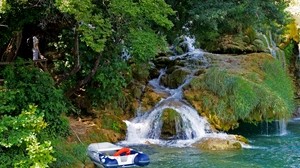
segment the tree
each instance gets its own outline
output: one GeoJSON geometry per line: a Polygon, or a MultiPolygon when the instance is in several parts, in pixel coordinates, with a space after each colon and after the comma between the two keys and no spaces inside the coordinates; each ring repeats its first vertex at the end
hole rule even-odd
{"type": "Polygon", "coordinates": [[[264,32],[269,29],[274,33],[281,33],[286,22],[287,16],[285,9],[288,5],[288,1],[280,0],[266,0],[268,1],[254,0],[239,1],[237,0],[225,0],[219,1],[215,0],[201,1],[188,0],[190,1],[181,1],[167,0],[167,3],[172,5],[173,9],[177,11],[177,16],[174,20],[175,26],[178,29],[182,29],[183,26],[187,27],[190,34],[197,36],[197,38],[201,43],[203,48],[204,48],[212,42],[222,35],[229,34],[238,34],[243,33],[246,29],[250,27],[256,30],[264,32]]]}
{"type": "Polygon", "coordinates": [[[13,111],[16,107],[10,104],[10,100],[14,98],[17,94],[17,92],[4,88],[0,88],[0,101],[1,99],[0,116],[0,160],[3,167],[30,167],[35,168],[44,167],[48,167],[48,164],[54,161],[56,159],[52,156],[53,150],[50,141],[46,141],[42,143],[39,142],[37,136],[48,124],[43,120],[43,116],[36,114],[37,108],[38,107],[30,105],[28,109],[22,111],[19,115],[15,115],[13,111]]]}
{"type": "Polygon", "coordinates": [[[7,66],[1,73],[5,79],[4,87],[9,90],[14,91],[15,95],[16,96],[10,97],[10,92],[3,92],[4,95],[9,94],[6,96],[10,98],[6,100],[8,105],[15,108],[10,111],[10,115],[15,116],[20,115],[20,112],[24,109],[26,109],[29,104],[37,105],[39,110],[36,112],[40,115],[43,114],[45,121],[50,125],[43,131],[46,131],[48,135],[55,136],[61,135],[62,136],[68,135],[68,126],[64,120],[61,115],[67,112],[67,108],[65,99],[64,99],[62,90],[55,88],[53,79],[48,73],[43,72],[32,64],[26,65],[24,61],[18,59],[14,64],[7,66]]]}
{"type": "Polygon", "coordinates": [[[0,19],[1,17],[0,26],[0,30],[1,28],[0,34],[1,38],[0,39],[0,54],[3,54],[0,61],[6,61],[10,62],[14,60],[17,55],[22,41],[22,37],[24,26],[28,24],[39,24],[43,26],[44,19],[47,19],[49,15],[53,12],[53,8],[51,8],[51,1],[44,1],[42,2],[38,0],[34,0],[30,1],[26,0],[20,0],[14,1],[0,0],[0,19]],[[2,49],[5,52],[1,52],[2,49]],[[24,15],[26,17],[24,20],[24,15]]]}
{"type": "MultiPolygon", "coordinates": [[[[146,63],[153,58],[160,51],[165,49],[166,45],[164,37],[158,32],[163,28],[171,28],[173,24],[167,17],[173,13],[172,9],[162,0],[147,0],[141,1],[123,0],[103,1],[103,3],[95,2],[88,0],[83,1],[73,0],[67,1],[56,1],[57,8],[70,17],[73,21],[76,33],[80,34],[80,42],[79,47],[74,47],[76,50],[76,57],[72,60],[80,60],[81,70],[77,69],[77,75],[73,76],[73,80],[77,81],[75,85],[70,85],[66,95],[70,96],[84,86],[90,91],[89,87],[95,88],[90,92],[92,97],[96,97],[95,93],[110,93],[106,96],[99,96],[107,100],[111,100],[111,95],[116,98],[121,93],[120,91],[126,84],[126,74],[130,69],[125,61],[121,59],[121,51],[126,49],[131,56],[131,62],[139,64],[146,63]],[[91,80],[93,85],[87,85],[91,80]],[[86,76],[83,78],[77,78],[81,76],[86,76]],[[113,72],[112,69],[119,69],[113,72]],[[98,89],[99,91],[94,91],[98,89]]],[[[73,67],[79,67],[77,61],[73,67]]]]}

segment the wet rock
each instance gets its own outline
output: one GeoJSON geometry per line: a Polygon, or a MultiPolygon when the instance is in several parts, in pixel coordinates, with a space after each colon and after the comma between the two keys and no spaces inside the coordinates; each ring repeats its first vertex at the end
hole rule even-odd
{"type": "Polygon", "coordinates": [[[175,110],[171,109],[165,109],[161,117],[162,123],[162,127],[160,139],[169,139],[176,138],[177,132],[176,127],[176,123],[180,121],[180,116],[175,110]]]}
{"type": "Polygon", "coordinates": [[[158,68],[161,69],[159,68],[171,67],[175,65],[177,63],[175,62],[168,57],[164,57],[166,56],[157,58],[154,60],[153,61],[157,69],[158,68]]]}
{"type": "Polygon", "coordinates": [[[190,71],[184,68],[178,67],[174,67],[170,74],[166,75],[162,77],[162,81],[163,85],[169,88],[173,88],[172,89],[176,88],[181,85],[184,81],[186,77],[190,72],[190,71]]]}
{"type": "Polygon", "coordinates": [[[198,142],[194,144],[195,147],[201,150],[213,150],[211,151],[220,150],[238,150],[242,149],[242,142],[239,141],[233,138],[228,138],[210,137],[205,137],[198,142]]]}
{"type": "Polygon", "coordinates": [[[146,86],[144,92],[144,93],[141,100],[141,104],[142,108],[141,111],[147,111],[151,109],[163,98],[168,97],[166,96],[169,96],[164,93],[156,93],[153,89],[152,87],[148,86],[146,86]]]}

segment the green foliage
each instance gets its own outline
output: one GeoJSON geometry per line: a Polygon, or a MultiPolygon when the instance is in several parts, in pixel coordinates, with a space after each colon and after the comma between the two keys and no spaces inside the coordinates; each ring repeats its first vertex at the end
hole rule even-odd
{"type": "Polygon", "coordinates": [[[265,77],[263,81],[259,83],[255,78],[252,82],[251,78],[246,79],[245,77],[227,73],[225,70],[220,70],[216,68],[210,69],[205,75],[201,84],[195,81],[191,83],[194,88],[201,88],[210,91],[213,95],[217,96],[217,99],[212,96],[206,95],[202,97],[203,104],[206,108],[211,109],[213,115],[214,113],[224,121],[235,121],[242,120],[254,122],[265,120],[274,120],[284,118],[289,118],[294,110],[293,91],[294,91],[292,81],[281,65],[279,61],[264,62],[262,68],[265,74],[265,77]]]}
{"type": "Polygon", "coordinates": [[[290,41],[287,46],[283,49],[285,55],[286,61],[288,64],[292,63],[292,60],[294,56],[295,44],[295,42],[294,41],[290,41]]]}
{"type": "MultiPolygon", "coordinates": [[[[126,87],[131,71],[130,67],[127,62],[141,64],[148,63],[157,53],[166,49],[165,37],[157,31],[164,29],[169,29],[174,25],[167,17],[175,12],[162,0],[145,0],[141,1],[127,0],[119,0],[105,1],[101,3],[97,1],[87,0],[80,1],[78,0],[57,0],[55,4],[59,11],[68,16],[69,21],[76,26],[69,27],[70,31],[75,27],[80,36],[80,47],[79,49],[81,68],[76,74],[64,82],[62,85],[65,89],[71,88],[80,80],[89,74],[95,63],[95,59],[101,54],[101,60],[97,71],[90,82],[83,87],[87,90],[87,96],[93,105],[98,106],[102,106],[106,103],[114,103],[122,99],[122,89],[126,87]],[[131,55],[131,60],[121,60],[121,53],[125,48],[131,55]]],[[[72,54],[68,54],[61,63],[57,62],[59,73],[72,69],[72,66],[76,60],[72,59],[72,54]]],[[[66,37],[64,35],[62,41],[69,46],[73,45],[71,41],[65,41],[66,37]]],[[[72,52],[63,50],[65,52],[71,53],[72,52]]]]}
{"type": "Polygon", "coordinates": [[[130,70],[126,63],[118,58],[114,59],[111,59],[111,62],[104,62],[101,67],[102,67],[101,70],[97,71],[97,72],[91,83],[91,85],[87,90],[88,95],[90,100],[92,100],[93,104],[98,105],[117,102],[123,95],[122,92],[122,88],[124,88],[127,84],[126,73],[130,73],[130,70]]]}
{"type": "Polygon", "coordinates": [[[294,110],[294,99],[293,101],[294,93],[294,89],[293,85],[292,80],[287,73],[283,70],[282,69],[280,62],[276,61],[275,63],[269,62],[264,63],[263,66],[263,70],[265,71],[266,75],[265,79],[263,83],[265,86],[274,92],[280,101],[282,105],[277,105],[279,106],[277,110],[281,111],[281,117],[289,117],[292,113],[294,110]]]}
{"type": "Polygon", "coordinates": [[[231,34],[239,34],[251,27],[256,30],[263,31],[271,29],[274,33],[282,30],[282,24],[284,26],[289,14],[283,10],[287,7],[288,3],[282,0],[278,1],[270,0],[263,1],[259,0],[247,0],[243,1],[227,0],[220,0],[222,1],[212,0],[203,1],[191,0],[186,1],[184,0],[166,0],[178,14],[173,19],[176,29],[175,33],[180,32],[183,26],[188,28],[189,33],[196,35],[200,42],[202,48],[211,46],[209,45],[216,41],[220,35],[231,34]]]}
{"type": "Polygon", "coordinates": [[[164,29],[169,29],[174,25],[168,18],[168,16],[174,14],[174,11],[162,0],[145,0],[141,1],[125,0],[113,0],[109,5],[111,9],[110,11],[111,21],[115,32],[116,32],[113,36],[114,39],[121,39],[121,45],[126,47],[133,58],[132,61],[136,62],[139,64],[148,63],[158,52],[165,51],[167,45],[165,41],[165,37],[161,34],[156,31],[164,29]],[[115,18],[121,18],[117,20],[115,18]]]}
{"type": "Polygon", "coordinates": [[[91,0],[70,0],[66,1],[62,0],[57,0],[56,5],[59,9],[61,11],[65,13],[67,13],[74,16],[76,21],[81,23],[79,23],[78,31],[82,32],[81,40],[86,43],[87,46],[91,47],[93,51],[100,52],[104,50],[106,39],[110,36],[111,32],[111,26],[108,20],[104,18],[103,17],[101,13],[95,7],[91,0]]]}
{"type": "Polygon", "coordinates": [[[112,0],[110,4],[112,14],[116,16],[125,17],[125,20],[127,20],[130,22],[124,24],[132,24],[129,28],[133,27],[148,27],[150,23],[154,23],[160,26],[165,27],[169,29],[173,26],[173,24],[168,18],[168,16],[174,14],[174,12],[171,7],[164,2],[164,0],[145,0],[141,1],[127,0],[112,0]],[[134,25],[131,23],[137,24],[138,25],[134,25]]]}
{"type": "Polygon", "coordinates": [[[106,117],[102,119],[103,124],[103,128],[114,130],[114,131],[119,132],[121,131],[121,127],[120,120],[115,119],[117,118],[113,118],[110,116],[106,116],[106,117]]]}
{"type": "Polygon", "coordinates": [[[156,54],[161,51],[166,51],[166,48],[163,48],[166,46],[165,39],[160,37],[152,31],[150,30],[148,31],[136,30],[132,30],[131,29],[128,37],[128,44],[129,52],[133,57],[134,62],[141,63],[146,63],[155,57],[156,54]]]}
{"type": "Polygon", "coordinates": [[[7,90],[11,90],[13,92],[7,92],[5,91],[1,93],[9,98],[3,103],[9,104],[11,110],[10,114],[13,116],[15,115],[19,115],[19,111],[26,108],[28,104],[32,104],[37,105],[39,110],[37,112],[44,115],[44,120],[50,125],[46,129],[49,134],[56,135],[66,135],[68,132],[68,125],[62,120],[61,115],[62,113],[67,111],[65,100],[63,94],[61,90],[55,88],[53,80],[49,74],[44,72],[32,65],[27,65],[22,61],[17,63],[6,67],[7,68],[3,71],[3,75],[5,79],[5,83],[4,86],[7,90]]]}
{"type": "Polygon", "coordinates": [[[208,75],[204,76],[204,79],[205,83],[204,87],[209,88],[212,92],[216,93],[220,96],[224,96],[229,94],[233,92],[234,82],[235,82],[233,78],[229,78],[225,70],[218,70],[217,68],[213,68],[207,73],[211,75],[208,75]]]}
{"type": "MultiPolygon", "coordinates": [[[[1,116],[0,121],[0,150],[1,154],[0,159],[1,163],[4,163],[8,167],[30,167],[34,168],[43,167],[48,167],[48,164],[54,161],[56,159],[52,156],[53,150],[50,142],[46,141],[42,143],[38,142],[37,136],[36,135],[42,131],[47,125],[44,121],[42,115],[36,114],[37,108],[34,106],[29,106],[29,109],[22,111],[22,113],[16,116],[12,116],[9,111],[2,111],[3,115],[1,116]],[[7,156],[12,158],[5,157],[7,156]]],[[[6,99],[5,96],[1,98],[6,99]]]]}
{"type": "Polygon", "coordinates": [[[6,0],[2,0],[0,4],[0,13],[5,13],[6,11],[7,9],[8,11],[9,6],[7,5],[7,1],[6,0]]]}
{"type": "Polygon", "coordinates": [[[18,31],[22,30],[25,25],[35,23],[40,23],[41,27],[45,26],[44,23],[47,18],[49,14],[55,11],[53,8],[52,1],[45,1],[41,4],[39,0],[30,0],[28,3],[28,0],[13,0],[15,1],[7,0],[1,0],[0,3],[0,11],[1,25],[6,25],[8,28],[0,26],[1,29],[0,34],[1,38],[0,39],[0,43],[1,47],[0,48],[8,43],[14,31],[18,31]],[[25,18],[23,17],[26,16],[25,18]],[[37,21],[39,20],[40,22],[37,21]]]}

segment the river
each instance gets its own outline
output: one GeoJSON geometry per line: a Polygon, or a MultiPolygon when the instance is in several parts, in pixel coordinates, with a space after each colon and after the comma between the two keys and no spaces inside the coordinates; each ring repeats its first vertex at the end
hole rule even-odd
{"type": "Polygon", "coordinates": [[[243,148],[242,150],[232,151],[201,151],[195,148],[191,147],[177,148],[179,147],[166,147],[146,145],[144,146],[132,146],[150,155],[151,163],[146,167],[151,168],[216,168],[267,168],[296,168],[300,167],[300,120],[291,120],[287,126],[287,134],[282,136],[274,135],[256,134],[247,133],[247,137],[250,141],[250,148],[243,148]]]}

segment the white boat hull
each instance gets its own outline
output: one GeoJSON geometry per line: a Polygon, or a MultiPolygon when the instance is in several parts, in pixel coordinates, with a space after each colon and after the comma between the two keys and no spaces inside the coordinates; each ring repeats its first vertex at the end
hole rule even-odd
{"type": "Polygon", "coordinates": [[[104,143],[94,143],[89,145],[87,151],[87,153],[89,157],[97,167],[113,168],[122,167],[140,166],[144,166],[149,165],[150,161],[149,157],[145,154],[141,152],[136,151],[130,148],[123,148],[119,146],[106,142],[102,142],[104,143]],[[124,152],[121,151],[124,150],[124,152]]]}

